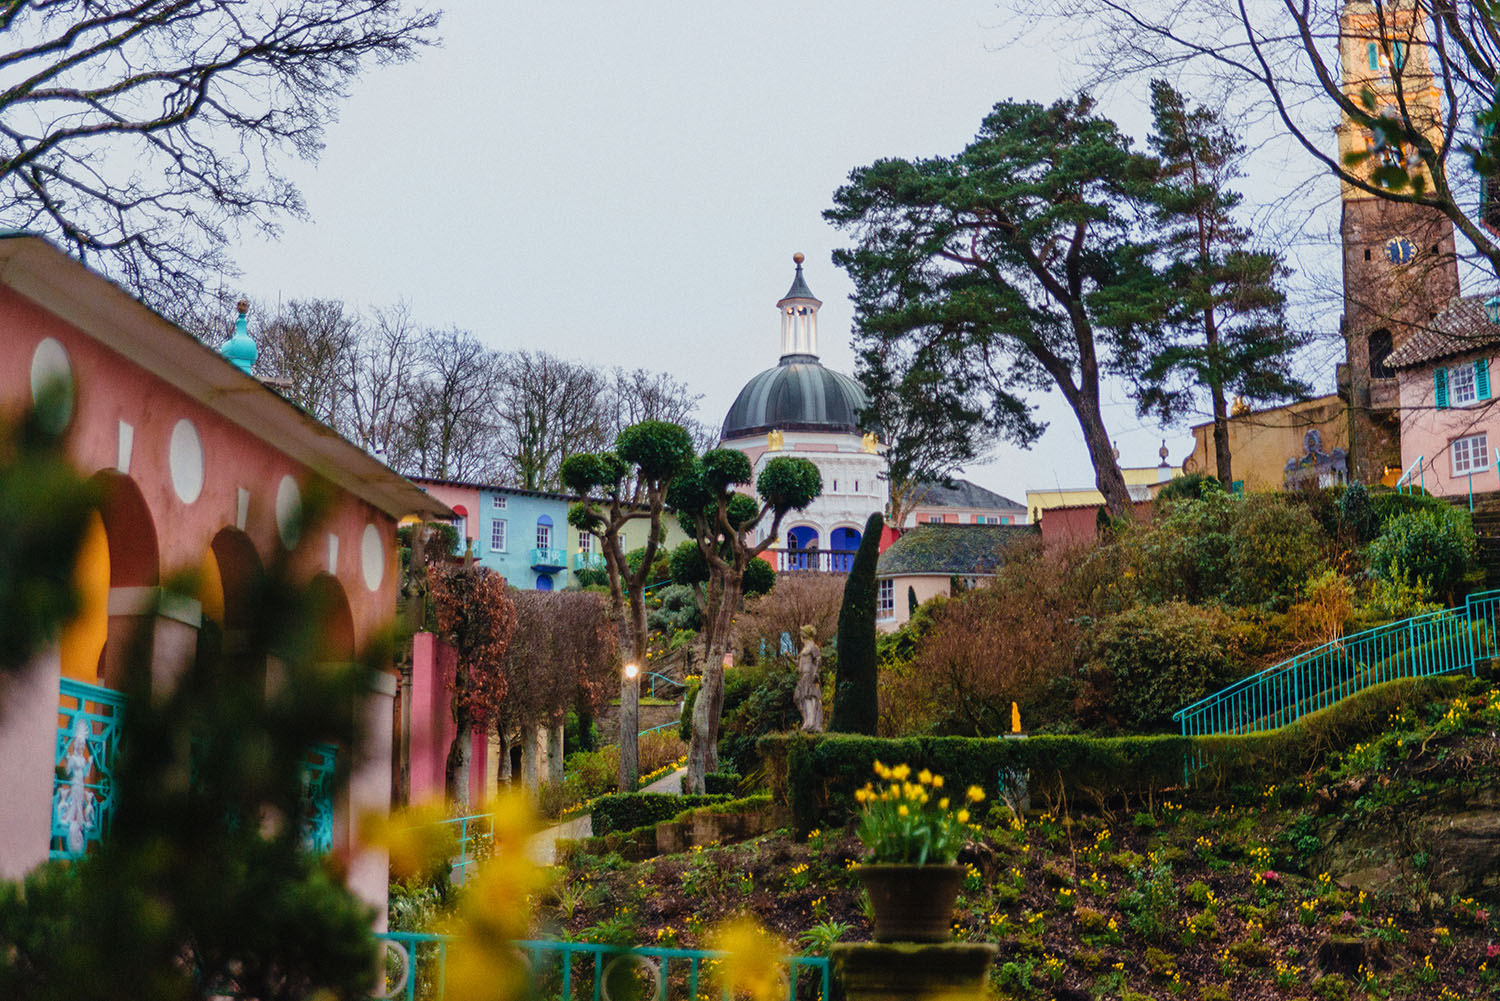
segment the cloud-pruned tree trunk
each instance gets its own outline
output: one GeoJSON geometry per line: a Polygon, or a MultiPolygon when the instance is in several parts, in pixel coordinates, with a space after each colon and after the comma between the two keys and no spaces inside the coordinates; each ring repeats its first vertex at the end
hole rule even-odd
{"type": "Polygon", "coordinates": [[[822,474],[810,460],[788,456],[773,457],[755,478],[749,458],[739,450],[723,448],[708,451],[675,481],[668,500],[686,528],[690,527],[703,560],[707,563],[709,579],[703,611],[703,642],[702,681],[694,706],[688,760],[687,791],[703,793],[706,773],[716,768],[718,729],[723,702],[723,658],[728,651],[733,617],[740,610],[748,565],[776,542],[784,515],[805,508],[822,493],[822,474]],[[753,477],[760,502],[735,488],[749,484],[753,477]],[[763,524],[766,528],[761,542],[750,541],[763,524]]]}

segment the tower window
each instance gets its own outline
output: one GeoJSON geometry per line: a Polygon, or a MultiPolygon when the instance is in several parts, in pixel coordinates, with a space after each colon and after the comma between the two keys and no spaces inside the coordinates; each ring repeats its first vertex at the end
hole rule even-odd
{"type": "Polygon", "coordinates": [[[1367,261],[1371,260],[1372,255],[1370,249],[1366,248],[1364,251],[1364,259],[1367,261]]]}
{"type": "Polygon", "coordinates": [[[1385,363],[1392,351],[1393,345],[1391,332],[1386,329],[1380,329],[1370,334],[1368,339],[1369,373],[1371,378],[1390,378],[1395,374],[1385,363]]]}
{"type": "Polygon", "coordinates": [[[1370,70],[1375,71],[1379,70],[1379,55],[1378,44],[1374,42],[1369,42],[1367,48],[1368,61],[1370,70]]]}
{"type": "Polygon", "coordinates": [[[1393,45],[1393,59],[1394,67],[1398,70],[1402,69],[1404,65],[1406,54],[1406,43],[1397,41],[1393,45]]]}

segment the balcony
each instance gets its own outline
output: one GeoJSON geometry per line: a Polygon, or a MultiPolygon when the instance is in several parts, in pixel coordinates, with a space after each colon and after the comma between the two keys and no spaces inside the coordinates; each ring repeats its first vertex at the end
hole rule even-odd
{"type": "Polygon", "coordinates": [[[543,547],[530,549],[530,558],[529,562],[532,569],[547,572],[555,572],[567,568],[567,559],[565,551],[561,548],[543,547]]]}
{"type": "Polygon", "coordinates": [[[851,570],[856,550],[835,550],[813,549],[797,550],[773,549],[768,551],[773,555],[777,572],[804,572],[847,573],[851,570]]]}
{"type": "Polygon", "coordinates": [[[605,559],[601,553],[587,553],[582,552],[574,554],[574,570],[602,571],[606,569],[605,559]]]}

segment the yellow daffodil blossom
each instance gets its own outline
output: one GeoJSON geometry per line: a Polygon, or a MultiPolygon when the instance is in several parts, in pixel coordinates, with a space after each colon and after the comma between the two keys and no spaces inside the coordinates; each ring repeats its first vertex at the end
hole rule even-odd
{"type": "Polygon", "coordinates": [[[918,782],[924,785],[930,784],[932,780],[932,774],[929,770],[925,768],[918,773],[918,782]]]}
{"type": "Polygon", "coordinates": [[[908,764],[903,764],[892,769],[892,777],[900,781],[905,781],[910,774],[910,768],[908,764]]]}
{"type": "Polygon", "coordinates": [[[957,812],[956,817],[957,822],[961,824],[965,824],[969,822],[970,816],[969,810],[962,809],[957,812]]]}
{"type": "Polygon", "coordinates": [[[939,789],[943,788],[944,778],[940,775],[933,775],[931,783],[934,789],[939,789]]]}
{"type": "Polygon", "coordinates": [[[974,804],[985,800],[985,793],[983,789],[977,785],[971,785],[966,792],[966,799],[974,804]]]}

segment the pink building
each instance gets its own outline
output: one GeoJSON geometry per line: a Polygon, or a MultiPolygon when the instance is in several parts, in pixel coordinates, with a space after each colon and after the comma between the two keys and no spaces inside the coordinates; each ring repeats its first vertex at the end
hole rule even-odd
{"type": "MultiPolygon", "coordinates": [[[[351,659],[394,617],[398,570],[394,528],[401,516],[452,517],[448,509],[111,283],[36,236],[0,237],[0,406],[9,416],[25,409],[50,380],[68,388],[72,405],[60,433],[75,467],[104,486],[105,502],[95,515],[75,574],[85,610],[54,647],[42,652],[6,691],[0,736],[0,877],[15,878],[49,857],[76,855],[108,833],[101,819],[61,817],[56,760],[60,730],[86,743],[89,780],[107,777],[121,697],[117,693],[125,637],[149,633],[154,676],[165,682],[195,649],[200,628],[211,621],[228,637],[241,625],[249,583],[264,567],[286,559],[298,579],[331,599],[322,656],[331,662],[351,659]],[[301,526],[301,500],[313,489],[327,495],[330,509],[314,531],[301,526]],[[162,583],[189,569],[202,581],[194,595],[170,592],[162,583]]],[[[387,858],[355,841],[355,820],[365,812],[389,810],[395,674],[387,671],[366,698],[367,757],[350,763],[352,780],[320,830],[316,848],[348,857],[350,888],[385,914],[387,858]]]]}
{"type": "Polygon", "coordinates": [[[1491,404],[1491,359],[1500,354],[1500,327],[1487,317],[1482,295],[1456,298],[1426,328],[1420,329],[1384,360],[1384,367],[1395,373],[1399,394],[1401,463],[1411,482],[1440,497],[1499,490],[1494,450],[1500,445],[1500,415],[1491,404]]]}

